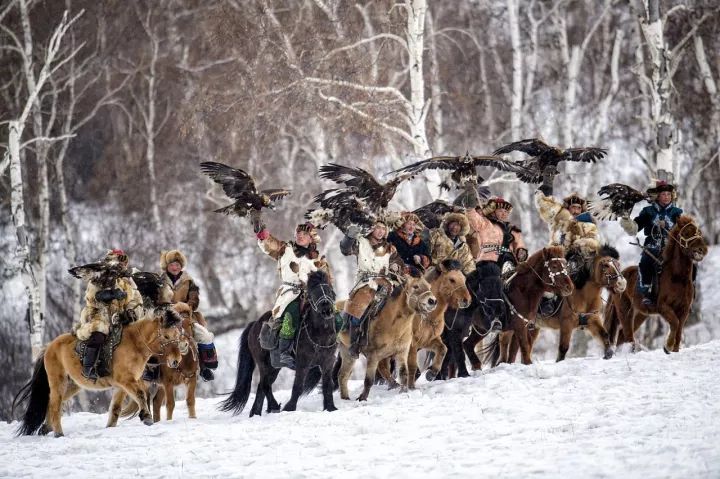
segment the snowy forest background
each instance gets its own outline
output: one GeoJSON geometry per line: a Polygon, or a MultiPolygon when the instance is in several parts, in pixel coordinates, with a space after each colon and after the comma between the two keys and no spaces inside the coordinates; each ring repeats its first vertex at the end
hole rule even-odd
{"type": "MultiPolygon", "coordinates": [[[[273,234],[287,238],[315,195],[330,185],[319,182],[316,168],[329,161],[363,167],[378,175],[433,154],[486,154],[506,142],[536,136],[564,146],[607,146],[610,157],[592,168],[586,164],[568,167],[556,180],[556,196],[577,190],[592,197],[602,184],[618,181],[643,189],[659,167],[673,172],[680,190],[679,206],[695,216],[712,246],[720,242],[720,94],[720,7],[717,0],[524,0],[349,1],[345,0],[159,0],[155,1],[1,0],[0,9],[0,229],[0,364],[5,365],[0,383],[0,419],[9,418],[11,397],[30,375],[32,350],[68,329],[81,310],[84,285],[66,272],[69,267],[98,259],[109,247],[124,248],[137,268],[157,272],[161,249],[179,248],[189,256],[189,271],[201,286],[201,307],[218,335],[253,320],[270,305],[277,282],[274,264],[258,250],[249,223],[209,213],[228,201],[199,171],[198,163],[211,159],[245,169],[263,185],[291,188],[294,192],[266,221],[273,234]]],[[[548,232],[532,209],[532,189],[496,174],[489,178],[490,189],[516,203],[513,219],[523,227],[531,251],[547,242],[548,232]]],[[[716,279],[717,249],[713,247],[700,272],[701,290],[689,342],[720,336],[716,279]]],[[[348,292],[354,262],[339,255],[340,231],[330,228],[321,234],[341,295],[348,292]]],[[[437,177],[400,188],[395,207],[405,209],[421,206],[437,195],[437,177]]],[[[624,265],[635,264],[640,255],[615,223],[601,225],[606,238],[620,248],[624,265]]],[[[574,354],[583,354],[589,345],[584,333],[575,333],[574,354]]],[[[662,334],[662,322],[646,327],[645,344],[662,334]]],[[[548,340],[538,353],[553,348],[548,340]]]]}

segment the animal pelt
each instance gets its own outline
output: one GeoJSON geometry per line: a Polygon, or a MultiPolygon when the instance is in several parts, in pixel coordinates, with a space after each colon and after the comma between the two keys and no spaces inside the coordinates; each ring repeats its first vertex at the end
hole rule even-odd
{"type": "Polygon", "coordinates": [[[551,244],[559,243],[558,239],[563,236],[563,241],[561,245],[578,251],[584,256],[591,256],[597,253],[601,246],[598,240],[598,230],[595,224],[588,222],[579,222],[573,216],[561,203],[551,196],[546,196],[538,190],[535,195],[536,207],[541,217],[550,227],[551,244]]]}
{"type": "Polygon", "coordinates": [[[168,251],[161,251],[160,258],[160,266],[162,271],[166,271],[168,264],[176,261],[180,263],[182,269],[186,268],[187,262],[187,258],[181,251],[177,250],[170,250],[168,251]]]}
{"type": "Polygon", "coordinates": [[[470,227],[469,222],[465,214],[457,212],[449,213],[444,217],[441,226],[444,232],[449,235],[448,230],[448,225],[453,222],[460,224],[461,230],[459,236],[463,237],[467,236],[470,232],[470,227]]]}

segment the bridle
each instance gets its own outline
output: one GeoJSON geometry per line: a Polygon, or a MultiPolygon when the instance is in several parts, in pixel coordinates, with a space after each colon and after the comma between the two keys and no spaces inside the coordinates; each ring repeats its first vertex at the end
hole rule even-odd
{"type": "Polygon", "coordinates": [[[672,239],[684,250],[688,250],[691,242],[698,239],[704,239],[699,229],[695,224],[691,222],[684,225],[677,234],[678,238],[673,235],[671,231],[667,230],[668,232],[668,236],[672,239]],[[691,237],[687,238],[682,235],[683,231],[689,226],[695,227],[695,233],[691,237]]]}
{"type": "MultiPolygon", "coordinates": [[[[306,295],[308,302],[315,313],[319,313],[319,309],[322,304],[328,304],[334,308],[335,298],[335,292],[329,284],[325,283],[320,283],[312,288],[311,290],[307,290],[306,295]],[[313,299],[314,292],[319,290],[317,297],[313,299]],[[309,294],[313,290],[313,295],[309,294]]],[[[337,332],[335,318],[332,316],[332,323],[333,333],[330,344],[321,344],[315,341],[312,336],[308,327],[308,322],[304,317],[300,330],[305,332],[308,339],[313,346],[315,350],[333,348],[337,346],[337,332]]],[[[297,351],[300,334],[297,334],[295,348],[297,351]]]]}
{"type": "Polygon", "coordinates": [[[540,280],[544,285],[553,287],[553,288],[557,287],[556,280],[556,276],[564,276],[569,278],[569,273],[567,267],[567,260],[564,258],[552,257],[544,261],[543,266],[551,282],[544,281],[546,280],[527,262],[526,263],[529,268],[540,280]],[[550,269],[550,264],[553,262],[558,262],[561,266],[560,271],[555,272],[550,269]]]}
{"type": "Polygon", "coordinates": [[[619,264],[617,260],[611,259],[608,264],[612,267],[613,273],[604,272],[603,275],[605,279],[603,286],[609,287],[613,287],[614,283],[622,276],[619,269],[619,264]]]}
{"type": "MultiPolygon", "coordinates": [[[[172,344],[179,345],[181,338],[185,336],[184,331],[180,330],[180,335],[177,339],[163,340],[161,333],[161,329],[170,329],[168,328],[162,328],[162,323],[160,322],[157,327],[156,334],[149,343],[148,343],[143,340],[145,347],[155,356],[164,356],[166,347],[172,344]],[[160,351],[154,351],[149,345],[154,343],[159,341],[160,351]]],[[[176,328],[178,326],[170,326],[176,328]]]]}

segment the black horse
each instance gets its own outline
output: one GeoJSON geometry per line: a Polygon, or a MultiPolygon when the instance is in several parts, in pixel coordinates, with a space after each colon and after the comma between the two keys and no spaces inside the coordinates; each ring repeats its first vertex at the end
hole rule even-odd
{"type": "MultiPolygon", "coordinates": [[[[336,328],[335,295],[325,272],[316,271],[308,274],[307,291],[303,300],[308,306],[303,308],[295,342],[296,354],[295,358],[296,368],[291,397],[282,410],[287,411],[295,411],[299,397],[311,391],[322,377],[323,410],[336,411],[333,399],[332,369],[335,357],[337,332],[336,328]]],[[[280,412],[280,405],[273,396],[272,385],[281,371],[271,365],[270,352],[260,346],[259,337],[262,324],[270,319],[271,313],[267,312],[257,320],[249,324],[241,335],[238,359],[236,383],[233,391],[219,406],[222,411],[232,411],[234,415],[242,412],[249,398],[253,373],[257,364],[260,377],[257,387],[255,400],[250,412],[250,416],[261,415],[265,398],[268,402],[267,412],[280,412]]]]}
{"type": "MultiPolygon", "coordinates": [[[[463,340],[469,336],[476,337],[485,337],[494,319],[504,323],[505,309],[500,282],[492,279],[493,275],[499,274],[498,266],[491,263],[479,263],[477,269],[468,275],[466,284],[472,295],[471,305],[465,309],[457,310],[448,308],[445,314],[445,323],[446,327],[442,335],[442,339],[448,350],[443,362],[438,379],[448,379],[450,375],[450,367],[456,369],[458,377],[468,377],[469,373],[467,369],[465,358],[467,353],[473,366],[479,368],[480,361],[473,349],[467,347],[463,340]]],[[[478,342],[474,340],[473,345],[478,342]]]]}

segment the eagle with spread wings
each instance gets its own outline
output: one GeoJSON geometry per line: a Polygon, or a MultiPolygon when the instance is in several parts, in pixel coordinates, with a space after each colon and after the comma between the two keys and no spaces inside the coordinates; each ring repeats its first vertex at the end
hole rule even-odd
{"type": "Polygon", "coordinates": [[[516,163],[526,168],[528,172],[518,173],[518,177],[524,182],[533,183],[539,183],[543,181],[543,176],[548,173],[553,175],[557,174],[557,165],[564,161],[596,163],[594,162],[605,157],[607,153],[606,149],[595,147],[573,148],[563,149],[555,146],[551,146],[539,139],[534,138],[519,141],[503,146],[494,151],[494,155],[506,154],[515,151],[523,152],[531,158],[516,163]]]}
{"type": "Polygon", "coordinates": [[[376,215],[369,211],[364,201],[356,197],[353,193],[343,189],[329,189],[319,194],[312,200],[320,206],[317,208],[308,210],[304,217],[311,223],[317,227],[323,229],[329,224],[333,224],[344,232],[352,224],[358,225],[362,231],[369,231],[373,226],[376,220],[376,215]]]}
{"type": "Polygon", "coordinates": [[[627,185],[619,183],[614,183],[601,187],[597,194],[602,198],[598,201],[592,201],[588,202],[588,209],[594,217],[600,220],[617,220],[619,217],[628,219],[634,207],[638,202],[645,200],[650,201],[649,195],[641,192],[627,185]]]}
{"type": "Polygon", "coordinates": [[[131,275],[125,264],[115,261],[108,261],[104,260],[70,268],[68,271],[71,275],[88,283],[92,282],[101,289],[105,289],[114,288],[117,280],[122,277],[130,277],[131,275]]]}
{"type": "MultiPolygon", "coordinates": [[[[468,153],[462,156],[438,156],[417,162],[391,172],[415,175],[429,169],[452,170],[450,177],[459,188],[464,188],[469,184],[474,186],[482,183],[486,180],[476,172],[476,167],[492,167],[504,171],[515,173],[521,178],[532,176],[532,171],[520,163],[507,160],[497,156],[472,156],[468,153]]],[[[442,183],[441,188],[449,189],[449,185],[442,183]]]]}
{"type": "Polygon", "coordinates": [[[274,188],[258,190],[252,177],[243,170],[234,168],[218,162],[204,162],[200,164],[201,171],[217,183],[221,185],[226,195],[235,201],[229,205],[213,211],[217,213],[232,214],[242,217],[259,217],[263,208],[274,209],[276,202],[291,194],[290,190],[282,188],[274,188]]]}
{"type": "Polygon", "coordinates": [[[404,181],[411,177],[412,174],[400,175],[383,184],[378,181],[370,172],[358,167],[354,168],[330,163],[320,167],[319,171],[322,178],[329,179],[339,184],[343,184],[346,186],[334,194],[343,197],[353,196],[365,203],[371,212],[376,212],[387,207],[395,194],[397,187],[404,181]]]}

